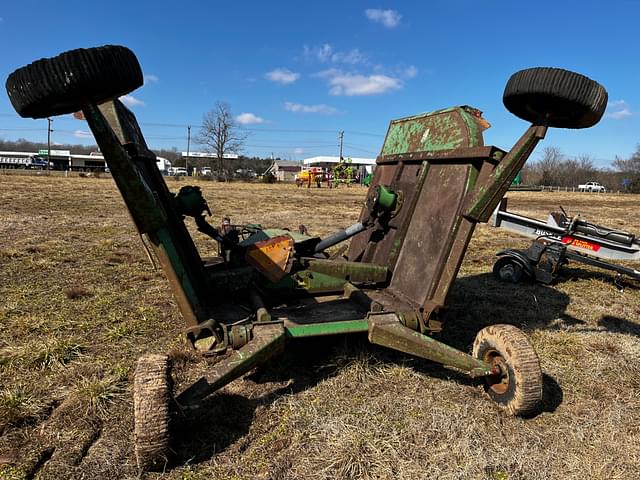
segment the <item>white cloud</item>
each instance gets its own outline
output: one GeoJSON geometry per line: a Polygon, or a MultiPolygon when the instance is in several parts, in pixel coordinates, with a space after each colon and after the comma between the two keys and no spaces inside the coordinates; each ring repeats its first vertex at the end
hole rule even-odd
{"type": "Polygon", "coordinates": [[[331,57],[331,62],[336,63],[357,64],[362,63],[366,61],[366,57],[362,54],[358,48],[354,48],[346,52],[338,52],[334,53],[331,57]]]}
{"type": "Polygon", "coordinates": [[[337,113],[337,109],[333,107],[324,104],[308,105],[301,104],[292,102],[285,102],[284,106],[287,111],[298,113],[317,113],[327,115],[331,115],[337,113]]]}
{"type": "Polygon", "coordinates": [[[263,118],[249,112],[239,114],[236,118],[237,122],[243,125],[256,124],[260,124],[266,122],[263,118]]]}
{"type": "Polygon", "coordinates": [[[326,43],[319,47],[310,47],[304,44],[304,53],[305,57],[314,58],[318,60],[323,63],[329,61],[333,52],[333,48],[330,44],[326,43]]]}
{"type": "Polygon", "coordinates": [[[608,103],[606,117],[616,120],[627,118],[633,115],[633,113],[627,103],[623,100],[616,100],[608,103]]]}
{"type": "Polygon", "coordinates": [[[144,102],[138,99],[131,95],[127,95],[120,97],[120,99],[125,105],[129,107],[144,106],[145,104],[144,102]]]}
{"type": "Polygon", "coordinates": [[[157,76],[152,74],[146,74],[148,75],[144,75],[144,84],[157,83],[158,83],[159,80],[157,76]]]}
{"type": "Polygon", "coordinates": [[[344,72],[334,69],[328,69],[316,75],[326,79],[330,86],[329,95],[359,96],[374,95],[402,88],[403,85],[401,80],[387,75],[380,74],[366,75],[344,72]]]}
{"type": "Polygon", "coordinates": [[[402,16],[397,11],[389,9],[388,10],[376,9],[366,9],[365,14],[368,19],[374,22],[380,23],[388,28],[393,28],[397,27],[400,23],[402,16]]]}
{"type": "Polygon", "coordinates": [[[265,78],[274,82],[279,83],[284,85],[292,83],[296,81],[300,76],[299,74],[286,69],[277,68],[265,74],[265,78]]]}
{"type": "Polygon", "coordinates": [[[335,63],[352,64],[352,65],[364,63],[367,61],[367,57],[357,48],[353,48],[348,51],[336,51],[331,44],[326,43],[318,47],[310,47],[306,45],[304,47],[304,56],[318,61],[322,63],[335,63]]]}
{"type": "Polygon", "coordinates": [[[418,69],[415,66],[411,65],[405,69],[403,73],[406,78],[412,78],[416,77],[418,73],[418,69]]]}
{"type": "Polygon", "coordinates": [[[303,148],[295,148],[293,152],[296,155],[301,155],[305,152],[303,148]]]}
{"type": "Polygon", "coordinates": [[[80,130],[76,130],[73,134],[74,137],[86,139],[84,138],[93,138],[92,132],[80,130]]]}

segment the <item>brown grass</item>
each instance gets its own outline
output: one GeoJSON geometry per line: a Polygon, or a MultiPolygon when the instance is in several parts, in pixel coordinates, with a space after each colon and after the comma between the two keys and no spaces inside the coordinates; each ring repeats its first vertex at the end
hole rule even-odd
{"type": "MultiPolygon", "coordinates": [[[[221,390],[177,429],[175,446],[177,461],[168,471],[144,476],[157,479],[262,478],[550,479],[634,479],[640,470],[640,293],[630,281],[623,293],[615,288],[608,273],[572,263],[557,286],[497,284],[489,273],[498,249],[526,246],[527,240],[482,225],[477,229],[451,295],[444,340],[467,351],[477,330],[490,323],[509,322],[521,325],[530,336],[540,356],[545,374],[545,411],[532,419],[509,418],[488,400],[479,384],[432,364],[371,346],[361,337],[313,340],[295,344],[282,356],[221,390]]],[[[186,351],[181,339],[182,321],[163,275],[152,270],[115,186],[109,178],[67,178],[0,175],[0,457],[17,459],[0,467],[0,478],[133,478],[137,475],[132,447],[131,374],[138,356],[146,352],[172,352],[177,384],[185,384],[204,368],[203,362],[186,351]]],[[[199,182],[214,214],[214,224],[227,215],[236,223],[253,223],[295,229],[303,222],[312,234],[323,235],[354,222],[364,199],[364,189],[298,189],[294,186],[199,182]]],[[[599,223],[640,233],[640,215],[637,196],[518,192],[509,195],[511,209],[541,219],[559,205],[599,223]]],[[[198,247],[204,256],[216,253],[215,245],[196,233],[198,247]]]]}

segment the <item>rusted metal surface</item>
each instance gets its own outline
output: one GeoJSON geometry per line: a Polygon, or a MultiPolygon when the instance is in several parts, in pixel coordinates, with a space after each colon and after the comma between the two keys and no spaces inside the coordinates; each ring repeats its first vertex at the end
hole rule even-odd
{"type": "MultiPolygon", "coordinates": [[[[353,238],[348,254],[349,260],[357,260],[387,266],[393,271],[407,234],[408,227],[413,220],[414,212],[430,168],[437,163],[457,164],[462,157],[469,163],[476,162],[483,154],[492,155],[492,149],[484,149],[482,132],[485,127],[476,114],[477,110],[465,106],[452,108],[392,121],[389,127],[381,153],[377,160],[377,167],[370,188],[374,188],[378,185],[389,186],[394,192],[401,192],[403,199],[403,205],[396,216],[386,223],[377,225],[353,238]],[[455,153],[463,153],[461,158],[455,153]]],[[[360,216],[360,221],[364,220],[368,213],[365,207],[360,216]]]]}
{"type": "Polygon", "coordinates": [[[438,151],[482,145],[482,129],[487,128],[478,121],[479,117],[468,111],[469,107],[464,106],[445,109],[392,121],[389,127],[382,150],[382,155],[424,151],[438,151]]]}
{"type": "Polygon", "coordinates": [[[532,125],[523,135],[509,152],[494,169],[485,182],[478,184],[475,192],[467,201],[464,214],[467,218],[477,222],[487,222],[500,201],[508,189],[511,183],[526,161],[539,141],[543,139],[548,127],[532,125]]]}
{"type": "Polygon", "coordinates": [[[398,154],[380,155],[377,160],[377,164],[392,164],[401,162],[406,163],[420,163],[423,161],[437,162],[438,160],[465,159],[474,160],[474,159],[482,161],[486,160],[496,164],[500,160],[497,158],[507,153],[494,146],[478,146],[480,147],[461,148],[438,151],[426,151],[410,152],[398,154]]]}
{"type": "Polygon", "coordinates": [[[461,370],[473,377],[489,376],[493,374],[493,366],[438,341],[428,336],[421,334],[402,325],[395,313],[370,315],[368,318],[369,326],[369,342],[422,358],[437,362],[443,365],[461,370]]]}
{"type": "Polygon", "coordinates": [[[360,262],[338,261],[312,258],[303,258],[300,263],[309,270],[313,272],[322,273],[347,280],[356,283],[383,283],[387,281],[390,273],[386,267],[373,264],[369,264],[360,262]]]}
{"type": "Polygon", "coordinates": [[[449,254],[457,235],[461,217],[458,212],[465,195],[470,176],[473,172],[470,166],[462,164],[448,165],[432,165],[425,182],[428,187],[421,190],[395,269],[396,273],[393,277],[389,288],[395,292],[400,292],[414,302],[414,307],[419,308],[428,300],[447,265],[449,254]]]}
{"type": "Polygon", "coordinates": [[[182,392],[176,399],[179,405],[184,407],[194,402],[201,400],[218,389],[249,371],[257,365],[282,352],[284,348],[285,338],[285,330],[281,322],[254,326],[252,340],[239,349],[232,352],[210,368],[208,374],[182,392]]]}
{"type": "Polygon", "coordinates": [[[203,266],[194,244],[182,220],[173,208],[171,195],[155,163],[155,156],[148,149],[134,115],[117,99],[99,107],[88,105],[83,108],[83,113],[102,152],[139,232],[146,235],[170,283],[187,326],[191,326],[208,319],[207,290],[203,266]]]}
{"type": "Polygon", "coordinates": [[[292,254],[294,242],[292,237],[288,235],[281,235],[263,241],[257,242],[248,248],[245,257],[246,261],[264,275],[268,279],[274,283],[280,280],[291,270],[292,254]]]}

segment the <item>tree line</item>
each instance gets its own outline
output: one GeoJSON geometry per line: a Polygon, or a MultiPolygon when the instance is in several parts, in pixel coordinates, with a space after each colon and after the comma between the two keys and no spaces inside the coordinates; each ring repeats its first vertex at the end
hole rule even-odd
{"type": "Polygon", "coordinates": [[[583,155],[573,158],[567,157],[556,147],[551,146],[543,149],[541,158],[537,161],[527,163],[521,171],[522,181],[525,185],[555,186],[572,188],[590,181],[596,181],[602,184],[610,191],[623,191],[636,193],[640,192],[640,144],[629,159],[616,158],[609,167],[597,167],[592,157],[588,155],[583,155]]]}
{"type": "MultiPolygon", "coordinates": [[[[225,102],[218,101],[211,110],[204,114],[202,127],[194,140],[213,156],[208,159],[190,159],[186,163],[176,148],[153,150],[156,155],[166,158],[175,166],[198,167],[196,168],[210,167],[217,178],[224,179],[246,175],[249,176],[254,172],[261,175],[269,166],[272,160],[263,158],[240,156],[249,133],[242,129],[231,112],[231,107],[225,102]],[[232,160],[223,158],[228,153],[238,154],[240,158],[232,160]]],[[[596,181],[604,185],[610,191],[640,192],[640,144],[629,159],[616,158],[609,167],[602,168],[596,167],[593,158],[587,154],[574,158],[567,157],[556,147],[550,146],[542,149],[542,158],[538,161],[526,163],[521,172],[522,182],[527,185],[537,185],[565,187],[571,188],[590,181],[596,181]]],[[[35,151],[46,148],[46,144],[20,139],[14,142],[0,139],[0,150],[35,151]]],[[[97,146],[75,145],[56,145],[56,149],[70,150],[75,153],[86,154],[97,150],[97,146]]]]}

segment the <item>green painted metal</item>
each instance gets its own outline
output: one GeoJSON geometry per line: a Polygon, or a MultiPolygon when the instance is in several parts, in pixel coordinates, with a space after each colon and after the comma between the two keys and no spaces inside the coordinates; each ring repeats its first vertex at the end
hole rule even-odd
{"type": "Polygon", "coordinates": [[[294,242],[297,243],[312,239],[313,237],[296,232],[288,230],[282,229],[271,228],[269,229],[262,229],[258,231],[247,239],[241,242],[240,245],[244,246],[248,246],[260,241],[267,240],[275,237],[284,235],[288,235],[293,238],[294,242]]]}
{"type": "Polygon", "coordinates": [[[487,222],[499,202],[539,141],[545,137],[546,127],[532,125],[523,135],[510,151],[496,167],[489,177],[470,197],[465,207],[465,217],[477,222],[487,222]]]}
{"type": "Polygon", "coordinates": [[[329,276],[354,283],[382,283],[388,281],[389,272],[386,266],[365,263],[361,262],[339,261],[310,258],[303,258],[300,263],[308,270],[312,272],[322,273],[329,276]]]}
{"type": "Polygon", "coordinates": [[[386,186],[380,185],[379,188],[378,205],[386,211],[392,211],[395,206],[397,198],[398,198],[397,194],[392,191],[386,186]]]}
{"type": "Polygon", "coordinates": [[[264,325],[256,324],[253,328],[253,339],[238,350],[233,351],[230,355],[214,365],[208,371],[207,376],[202,378],[182,392],[176,399],[179,405],[184,406],[201,400],[205,397],[249,371],[257,365],[282,352],[284,348],[286,336],[282,323],[273,323],[264,325]]]}
{"type": "MultiPolygon", "coordinates": [[[[403,244],[409,226],[409,222],[404,222],[401,226],[391,247],[388,259],[388,264],[390,269],[394,268],[403,244]]],[[[418,192],[422,189],[430,167],[429,162],[424,161],[420,169],[418,177],[416,181],[415,191],[418,192]]],[[[403,209],[407,209],[410,211],[414,211],[419,197],[417,194],[413,196],[412,202],[408,205],[403,205],[403,209]]]]}
{"type": "Polygon", "coordinates": [[[201,216],[204,211],[209,211],[207,203],[203,196],[200,188],[196,186],[183,186],[175,197],[178,210],[181,214],[188,216],[195,217],[201,216]]]}
{"type": "Polygon", "coordinates": [[[154,235],[157,239],[158,244],[162,245],[168,257],[174,272],[189,303],[194,312],[201,312],[204,308],[194,286],[185,266],[173,243],[170,232],[164,228],[154,233],[154,235]]]}
{"type": "Polygon", "coordinates": [[[323,336],[352,333],[367,332],[369,328],[369,322],[365,319],[350,320],[335,322],[326,322],[292,326],[286,327],[287,336],[293,338],[299,338],[319,336],[323,336]]]}
{"type": "Polygon", "coordinates": [[[492,375],[492,367],[485,362],[436,340],[406,327],[400,323],[398,317],[392,313],[386,314],[370,315],[368,319],[369,327],[369,333],[368,337],[370,342],[422,358],[437,362],[448,367],[452,367],[467,373],[473,377],[492,375]]]}
{"type": "Polygon", "coordinates": [[[88,105],[83,108],[83,113],[102,152],[134,222],[140,234],[147,234],[176,295],[179,306],[188,325],[195,324],[207,318],[205,275],[198,252],[180,216],[175,212],[173,195],[169,191],[156,165],[154,154],[149,151],[133,114],[117,99],[99,106],[88,105]],[[125,144],[129,145],[130,151],[124,148],[125,144]]]}
{"type": "Polygon", "coordinates": [[[396,120],[391,122],[382,150],[382,155],[400,154],[419,151],[429,151],[433,152],[454,149],[463,146],[472,147],[482,145],[482,133],[477,121],[464,107],[454,107],[396,120]]]}
{"type": "Polygon", "coordinates": [[[120,140],[114,131],[119,119],[113,111],[110,120],[115,126],[112,130],[112,126],[99,108],[95,106],[87,106],[84,111],[85,118],[98,143],[118,188],[140,234],[147,233],[162,227],[166,222],[166,218],[159,206],[157,200],[120,142],[120,140]]]}
{"type": "Polygon", "coordinates": [[[294,273],[287,275],[277,282],[270,282],[262,287],[268,292],[276,292],[281,295],[288,293],[299,293],[312,294],[336,292],[343,291],[347,280],[311,270],[301,270],[294,273]]]}

